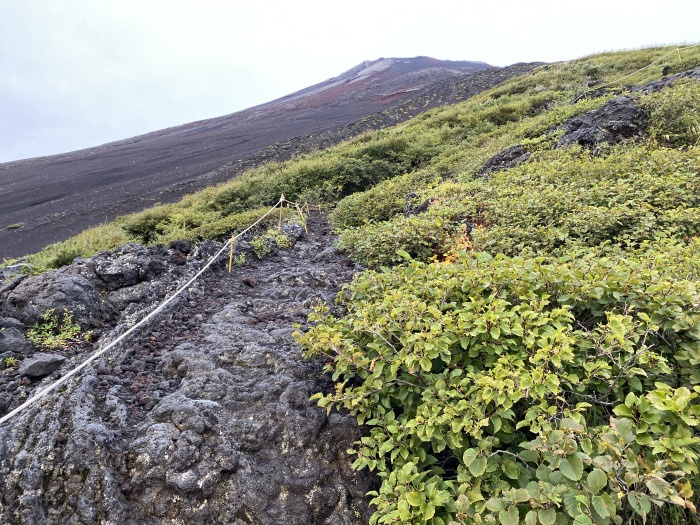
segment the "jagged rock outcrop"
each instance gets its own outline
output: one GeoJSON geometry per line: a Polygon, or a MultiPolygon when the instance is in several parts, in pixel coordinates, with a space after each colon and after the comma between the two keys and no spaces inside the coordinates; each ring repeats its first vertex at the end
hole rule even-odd
{"type": "Polygon", "coordinates": [[[5,293],[0,293],[0,314],[17,319],[26,325],[34,324],[41,321],[43,314],[51,308],[60,313],[65,307],[73,311],[75,321],[86,328],[100,326],[114,314],[101,296],[94,283],[83,276],[75,272],[73,268],[67,267],[59,270],[46,272],[39,275],[25,278],[10,290],[5,293]]]}
{"type": "MultiPolygon", "coordinates": [[[[646,136],[646,116],[642,108],[637,106],[633,97],[624,95],[610,100],[598,108],[572,118],[549,131],[565,130],[556,143],[555,148],[565,148],[575,144],[595,151],[601,143],[615,144],[627,141],[640,140],[646,136]]],[[[489,159],[476,174],[480,176],[514,167],[528,160],[532,155],[519,144],[501,151],[489,159]]],[[[632,92],[651,93],[658,92],[677,80],[688,79],[700,81],[700,66],[684,72],[662,78],[633,89],[632,92]]],[[[593,96],[600,96],[607,93],[604,89],[588,95],[593,96]]]]}
{"type": "MultiPolygon", "coordinates": [[[[331,382],[321,372],[322,363],[305,361],[291,336],[293,323],[305,324],[310,309],[317,304],[332,302],[341,284],[352,278],[353,264],[332,246],[332,237],[323,222],[313,218],[307,235],[299,228],[287,231],[292,237],[301,236],[293,250],[276,250],[276,255],[226,271],[222,260],[147,329],[90,367],[62,391],[26,411],[0,429],[0,522],[14,525],[87,524],[343,524],[366,523],[370,512],[364,495],[372,486],[372,479],[351,469],[351,460],[345,451],[361,433],[350,415],[327,414],[308,399],[313,392],[331,388],[331,382]]],[[[153,300],[159,299],[180,280],[192,275],[218,246],[209,243],[185,249],[186,263],[173,254],[184,250],[130,246],[71,265],[71,271],[92,283],[104,302],[121,313],[115,333],[102,335],[104,342],[123,330],[153,300]],[[157,268],[149,280],[144,280],[143,268],[157,268]]],[[[0,415],[15,406],[41,383],[35,380],[26,386],[15,380],[5,388],[15,393],[9,404],[0,397],[0,415]]],[[[63,371],[86,356],[68,355],[63,371]]]]}
{"type": "Polygon", "coordinates": [[[500,152],[489,159],[477,174],[477,176],[483,176],[488,174],[506,169],[512,168],[528,160],[531,156],[531,152],[525,150],[522,145],[518,145],[506,149],[500,152]]]}
{"type": "Polygon", "coordinates": [[[609,101],[599,108],[573,118],[564,123],[563,127],[565,131],[556,144],[556,148],[567,147],[574,144],[578,144],[584,147],[592,147],[603,142],[613,144],[629,140],[636,140],[644,136],[644,111],[636,105],[634,99],[628,96],[620,96],[609,101]]]}

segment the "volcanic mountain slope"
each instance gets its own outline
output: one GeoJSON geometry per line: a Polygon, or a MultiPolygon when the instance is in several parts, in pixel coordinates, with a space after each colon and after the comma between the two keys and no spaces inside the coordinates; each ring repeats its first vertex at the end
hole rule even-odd
{"type": "Polygon", "coordinates": [[[272,102],[222,117],[191,123],[96,147],[64,154],[0,164],[0,258],[14,257],[29,253],[119,215],[139,210],[156,202],[171,202],[188,192],[229,178],[249,165],[272,159],[283,160],[296,152],[337,142],[351,134],[394,123],[440,103],[453,102],[455,92],[462,100],[534,66],[524,65],[501,69],[479,62],[455,62],[419,57],[410,59],[382,59],[363,63],[341,75],[272,102]],[[409,109],[388,116],[387,109],[408,105],[409,109]],[[274,144],[295,144],[294,148],[274,148],[272,155],[268,148],[274,144]],[[20,229],[5,229],[10,224],[23,224],[20,229]],[[468,84],[468,89],[454,89],[460,82],[468,84]],[[226,164],[234,168],[214,171],[226,164]],[[453,94],[452,100],[444,94],[446,89],[453,94]],[[367,119],[371,114],[380,117],[367,119]]]}

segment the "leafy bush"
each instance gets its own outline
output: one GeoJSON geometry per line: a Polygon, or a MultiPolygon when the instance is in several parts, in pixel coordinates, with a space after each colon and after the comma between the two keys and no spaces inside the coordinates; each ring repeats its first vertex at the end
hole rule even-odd
{"type": "Polygon", "coordinates": [[[360,226],[368,222],[381,221],[387,220],[404,209],[407,193],[424,190],[428,186],[438,182],[440,178],[434,173],[427,170],[421,170],[396,177],[378,184],[374,187],[366,191],[354,193],[340,201],[335,209],[329,216],[329,221],[335,228],[342,229],[360,226]]]}
{"type": "Polygon", "coordinates": [[[37,254],[27,257],[27,262],[33,266],[33,272],[40,272],[50,268],[57,268],[69,264],[77,257],[89,257],[101,251],[115,248],[132,240],[125,233],[123,229],[113,223],[110,223],[86,230],[68,240],[50,245],[37,254]]]}
{"type": "Polygon", "coordinates": [[[699,234],[700,228],[700,148],[676,149],[652,149],[642,146],[613,148],[606,156],[593,156],[589,152],[575,148],[539,153],[532,161],[515,168],[491,175],[490,181],[478,180],[449,187],[449,193],[441,192],[440,186],[426,195],[435,195],[436,203],[423,215],[408,220],[400,216],[387,222],[346,229],[340,236],[340,245],[357,260],[371,266],[401,263],[395,251],[403,249],[414,258],[425,261],[434,256],[442,257],[466,230],[470,232],[470,243],[476,250],[513,255],[559,253],[575,246],[619,245],[631,249],[646,241],[672,237],[681,238],[699,234]]]}
{"type": "MultiPolygon", "coordinates": [[[[306,334],[296,334],[310,357],[323,356],[338,385],[333,393],[315,395],[323,407],[344,406],[371,430],[355,447],[355,467],[377,471],[383,484],[372,500],[377,508],[373,523],[445,523],[558,524],[620,523],[635,516],[655,519],[668,503],[695,512],[690,481],[697,477],[700,372],[700,302],[694,282],[667,278],[654,257],[602,258],[588,250],[557,258],[512,258],[479,254],[448,264],[415,262],[387,273],[366,272],[342,293],[348,316],[335,319],[322,307],[311,318],[318,324],[306,334]]],[[[670,245],[659,248],[659,252],[688,249],[670,245]]]]}
{"type": "Polygon", "coordinates": [[[401,216],[389,222],[366,225],[358,228],[351,228],[343,231],[337,244],[355,260],[371,267],[396,265],[405,259],[397,252],[402,251],[419,260],[427,260],[435,256],[440,256],[449,250],[451,239],[457,234],[464,231],[464,227],[453,216],[452,210],[442,214],[430,213],[407,217],[401,216]]]}
{"type": "Polygon", "coordinates": [[[681,80],[659,92],[640,99],[640,104],[648,111],[650,120],[649,133],[652,138],[665,145],[677,147],[688,145],[700,145],[700,117],[696,109],[700,106],[700,83],[692,80],[681,80]]]}
{"type": "MultiPolygon", "coordinates": [[[[81,327],[73,322],[73,313],[65,308],[60,313],[51,308],[46,311],[42,316],[44,321],[36,324],[27,330],[27,337],[34,343],[48,349],[67,348],[72,344],[80,342],[81,327]]],[[[89,340],[91,332],[83,334],[82,340],[89,340]]]]}
{"type": "Polygon", "coordinates": [[[118,218],[116,222],[130,238],[145,244],[153,240],[158,233],[158,225],[168,220],[174,208],[171,204],[164,206],[156,206],[138,213],[132,214],[118,218]]]}

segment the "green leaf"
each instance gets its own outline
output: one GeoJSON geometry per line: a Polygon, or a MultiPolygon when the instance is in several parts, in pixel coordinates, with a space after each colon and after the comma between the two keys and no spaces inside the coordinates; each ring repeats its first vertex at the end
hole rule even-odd
{"type": "Polygon", "coordinates": [[[569,479],[575,481],[579,481],[583,474],[583,464],[580,458],[577,455],[573,454],[562,460],[560,465],[560,469],[563,474],[569,479]]]}
{"type": "Polygon", "coordinates": [[[646,482],[647,487],[654,496],[661,497],[666,496],[671,489],[671,485],[662,478],[654,477],[646,482]]]}
{"type": "Polygon", "coordinates": [[[506,501],[502,498],[497,498],[493,497],[487,500],[485,504],[488,509],[493,512],[498,512],[506,509],[506,501]]]}
{"type": "Polygon", "coordinates": [[[435,513],[435,507],[433,503],[429,502],[427,502],[421,507],[422,515],[423,513],[423,518],[427,520],[432,519],[435,513]]]}
{"type": "Polygon", "coordinates": [[[644,516],[650,512],[651,508],[651,501],[647,495],[638,492],[632,491],[628,493],[627,498],[628,501],[633,510],[639,515],[644,516]]]}
{"type": "Polygon", "coordinates": [[[588,485],[592,492],[596,494],[606,486],[607,486],[607,477],[604,471],[598,468],[596,468],[587,475],[587,481],[588,485]]]}
{"type": "Polygon", "coordinates": [[[517,465],[512,461],[505,461],[502,465],[503,471],[508,478],[514,480],[518,479],[519,475],[519,470],[517,465]]]}
{"type": "Polygon", "coordinates": [[[617,416],[626,417],[633,417],[634,415],[632,409],[627,406],[623,404],[622,405],[618,405],[614,407],[613,411],[617,416]]]}
{"type": "Polygon", "coordinates": [[[591,520],[587,515],[583,514],[579,514],[573,521],[573,525],[592,525],[593,522],[591,520]]]}
{"type": "Polygon", "coordinates": [[[411,258],[410,254],[403,250],[397,250],[396,253],[398,255],[405,260],[410,260],[411,258]]]}
{"type": "Polygon", "coordinates": [[[636,434],[635,438],[635,442],[641,445],[651,445],[653,442],[651,435],[645,432],[640,433],[636,434]]]}
{"type": "Polygon", "coordinates": [[[525,517],[525,524],[528,525],[537,525],[537,512],[534,510],[529,510],[525,517]]]}
{"type": "Polygon", "coordinates": [[[632,376],[627,379],[627,381],[630,387],[639,392],[642,392],[643,388],[641,381],[638,377],[634,376],[632,376]]]}
{"type": "Polygon", "coordinates": [[[539,510],[538,515],[539,520],[542,525],[553,525],[556,520],[556,513],[555,509],[552,508],[544,510],[539,510]]]}
{"type": "Polygon", "coordinates": [[[478,450],[474,448],[466,449],[463,455],[463,463],[466,467],[470,467],[469,466],[477,456],[478,452],[478,450]]]}
{"type": "Polygon", "coordinates": [[[513,503],[521,503],[526,502],[530,500],[530,495],[527,490],[523,488],[518,488],[520,489],[515,489],[510,492],[510,498],[513,503]]]}
{"type": "Polygon", "coordinates": [[[539,455],[536,451],[530,450],[524,450],[520,452],[519,453],[519,457],[523,459],[524,461],[533,462],[537,463],[540,459],[539,455]]]}
{"type": "Polygon", "coordinates": [[[634,423],[630,419],[624,418],[616,419],[611,417],[611,426],[622,438],[626,443],[630,443],[634,441],[635,435],[635,430],[634,423]]]}
{"type": "Polygon", "coordinates": [[[469,466],[468,464],[468,468],[473,477],[481,477],[484,473],[486,469],[487,463],[487,458],[484,456],[480,456],[473,460],[469,466]]]}
{"type": "Polygon", "coordinates": [[[414,491],[406,494],[406,499],[411,506],[417,507],[423,504],[425,500],[425,498],[422,492],[414,491]]]}
{"type": "Polygon", "coordinates": [[[519,514],[516,506],[512,505],[506,510],[500,511],[498,515],[501,525],[519,525],[519,514]]]}
{"type": "Polygon", "coordinates": [[[592,506],[594,510],[600,517],[604,519],[610,517],[609,512],[602,497],[597,495],[592,497],[592,506]]]}

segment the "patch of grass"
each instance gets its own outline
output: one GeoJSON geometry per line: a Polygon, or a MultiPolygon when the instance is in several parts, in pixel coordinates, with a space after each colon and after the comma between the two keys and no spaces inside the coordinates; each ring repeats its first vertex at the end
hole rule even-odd
{"type": "Polygon", "coordinates": [[[32,265],[32,273],[39,273],[47,269],[56,268],[69,264],[77,257],[89,257],[101,251],[115,248],[133,240],[121,227],[114,223],[108,223],[85,231],[65,241],[50,245],[40,252],[26,257],[26,262],[32,265]]]}
{"type": "Polygon", "coordinates": [[[73,313],[67,309],[64,308],[62,312],[56,312],[53,308],[47,310],[42,316],[43,321],[35,324],[27,330],[27,337],[34,343],[44,348],[49,349],[66,348],[75,343],[88,340],[91,336],[91,332],[87,332],[81,336],[81,327],[73,322],[73,313]]]}

